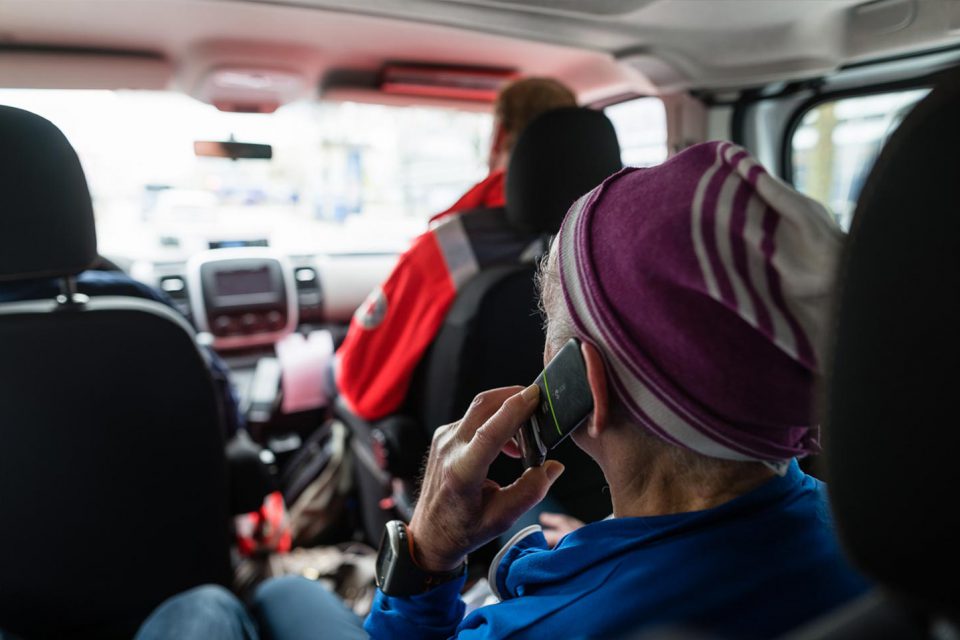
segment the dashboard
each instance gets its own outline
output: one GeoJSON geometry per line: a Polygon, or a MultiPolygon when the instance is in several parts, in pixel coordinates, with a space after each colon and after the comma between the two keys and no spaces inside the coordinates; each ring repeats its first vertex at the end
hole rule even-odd
{"type": "Polygon", "coordinates": [[[399,257],[395,254],[383,253],[285,255],[266,246],[216,248],[194,255],[184,261],[155,262],[137,261],[130,268],[132,277],[163,290],[184,315],[191,319],[198,330],[212,337],[212,345],[219,352],[269,346],[298,328],[326,325],[345,325],[372,289],[386,279],[399,257]]]}
{"type": "Polygon", "coordinates": [[[299,323],[299,302],[293,269],[285,257],[273,254],[269,249],[246,247],[206,251],[193,257],[186,263],[186,283],[191,314],[197,329],[213,335],[213,347],[224,349],[273,344],[296,329],[299,323]]]}

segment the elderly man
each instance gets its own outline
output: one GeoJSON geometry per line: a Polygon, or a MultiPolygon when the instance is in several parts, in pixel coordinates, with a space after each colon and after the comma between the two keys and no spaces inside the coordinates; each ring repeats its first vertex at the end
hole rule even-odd
{"type": "MultiPolygon", "coordinates": [[[[813,387],[841,235],[824,209],[772,178],[741,149],[731,144],[711,143],[691,148],[657,168],[624,171],[579,201],[568,214],[543,271],[542,301],[548,318],[547,359],[570,337],[580,337],[595,408],[591,419],[572,436],[601,466],[609,483],[615,518],[575,530],[550,551],[539,532],[525,537],[509,550],[492,572],[491,582],[503,602],[474,612],[462,620],[456,579],[412,598],[379,597],[365,627],[375,637],[595,636],[641,625],[682,624],[733,637],[771,637],[859,595],[867,586],[845,563],[830,528],[823,486],[801,472],[792,458],[817,451],[817,433],[811,413],[813,387]]],[[[464,554],[496,534],[541,498],[562,469],[554,462],[528,471],[509,488],[490,487],[483,472],[502,447],[516,455],[511,439],[537,403],[537,388],[496,390],[480,396],[462,421],[446,428],[435,439],[418,508],[409,527],[414,559],[424,571],[447,576],[463,561],[464,554]]]]}
{"type": "MultiPolygon", "coordinates": [[[[575,204],[567,216],[542,272],[542,301],[548,320],[547,359],[572,336],[580,339],[595,410],[572,437],[604,469],[614,507],[614,517],[576,529],[551,549],[537,528],[518,534],[491,569],[490,583],[501,602],[466,613],[461,597],[466,554],[500,534],[543,497],[563,469],[555,460],[527,470],[514,483],[502,488],[487,480],[487,468],[501,451],[517,456],[514,435],[538,404],[538,387],[498,389],[479,395],[462,420],[439,430],[434,440],[418,505],[408,528],[397,525],[380,573],[392,577],[376,598],[364,628],[373,638],[541,638],[598,637],[639,628],[678,626],[724,637],[769,638],[780,634],[861,594],[869,585],[848,566],[833,535],[823,484],[801,472],[794,458],[818,451],[818,434],[811,408],[841,236],[826,210],[768,175],[743,149],[727,143],[708,143],[689,148],[657,168],[623,170],[575,204]]],[[[292,637],[350,617],[330,606],[331,597],[304,580],[288,579],[265,585],[256,602],[262,626],[271,637],[292,637]],[[292,602],[309,590],[315,591],[312,604],[291,608],[292,602]]],[[[361,637],[357,620],[336,637],[361,637]]]]}

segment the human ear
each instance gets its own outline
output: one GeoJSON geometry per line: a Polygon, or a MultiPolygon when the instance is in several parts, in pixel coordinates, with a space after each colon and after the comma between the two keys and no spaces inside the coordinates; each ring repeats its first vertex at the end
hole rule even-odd
{"type": "Polygon", "coordinates": [[[506,132],[498,118],[494,123],[494,127],[492,135],[488,161],[489,169],[492,171],[503,168],[504,160],[504,149],[506,136],[506,132]]]}
{"type": "Polygon", "coordinates": [[[594,409],[587,425],[588,435],[592,438],[597,438],[605,430],[608,423],[609,407],[609,399],[606,370],[600,352],[591,344],[585,342],[580,345],[586,366],[587,378],[593,399],[594,409]]]}

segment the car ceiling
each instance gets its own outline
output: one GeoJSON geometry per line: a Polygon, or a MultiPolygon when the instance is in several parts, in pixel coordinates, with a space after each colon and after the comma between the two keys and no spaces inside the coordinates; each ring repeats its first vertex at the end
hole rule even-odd
{"type": "Polygon", "coordinates": [[[420,62],[513,68],[522,73],[558,76],[572,84],[586,103],[625,93],[747,87],[779,80],[820,76],[849,63],[960,43],[960,3],[955,0],[599,0],[0,0],[0,86],[173,87],[201,97],[205,77],[213,70],[234,67],[279,69],[298,73],[312,91],[332,70],[375,70],[388,61],[420,62]]]}

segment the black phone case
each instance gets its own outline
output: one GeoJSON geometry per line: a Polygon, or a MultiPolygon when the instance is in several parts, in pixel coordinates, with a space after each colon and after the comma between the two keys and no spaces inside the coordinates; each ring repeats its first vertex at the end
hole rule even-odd
{"type": "Polygon", "coordinates": [[[549,363],[535,382],[540,389],[540,403],[529,421],[522,426],[519,433],[519,442],[523,455],[523,462],[526,467],[542,465],[547,452],[555,447],[584,421],[593,409],[593,400],[587,379],[586,368],[578,340],[571,338],[549,363]]]}

